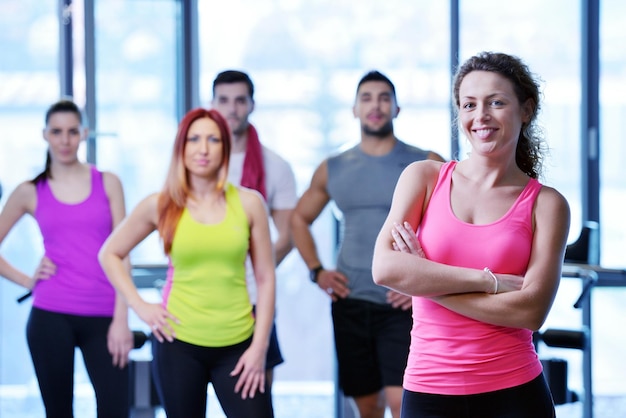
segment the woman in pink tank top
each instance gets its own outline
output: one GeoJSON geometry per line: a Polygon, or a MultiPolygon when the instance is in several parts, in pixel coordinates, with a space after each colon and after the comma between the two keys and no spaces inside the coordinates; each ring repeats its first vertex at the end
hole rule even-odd
{"type": "Polygon", "coordinates": [[[112,230],[126,216],[121,183],[115,174],[100,171],[78,159],[78,147],[86,135],[86,129],[82,127],[81,112],[75,103],[69,100],[60,100],[49,108],[46,114],[43,135],[48,145],[47,159],[44,171],[33,179],[20,184],[10,196],[0,216],[0,243],[23,215],[30,214],[37,221],[43,240],[45,254],[32,276],[13,267],[0,256],[0,275],[30,290],[33,296],[33,302],[27,326],[27,340],[47,417],[73,417],[73,387],[75,349],[80,349],[96,395],[98,416],[126,418],[129,412],[129,380],[127,364],[133,341],[128,325],[127,307],[108,281],[98,262],[98,251],[112,230]]]}
{"type": "Polygon", "coordinates": [[[541,327],[551,307],[559,284],[570,219],[569,204],[559,192],[538,182],[544,147],[535,123],[540,104],[539,86],[529,69],[519,58],[501,53],[483,52],[469,59],[458,69],[453,86],[459,125],[472,147],[469,157],[459,162],[440,163],[432,161],[417,162],[407,167],[398,181],[389,215],[378,236],[373,259],[374,282],[413,296],[413,323],[410,351],[405,372],[402,417],[477,418],[552,418],[556,411],[532,342],[532,332],[541,327]]]}

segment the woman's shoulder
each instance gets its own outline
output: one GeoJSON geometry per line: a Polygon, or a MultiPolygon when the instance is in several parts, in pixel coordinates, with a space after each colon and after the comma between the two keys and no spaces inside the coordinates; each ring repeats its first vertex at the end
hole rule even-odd
{"type": "Polygon", "coordinates": [[[117,192],[121,192],[123,188],[120,178],[115,174],[109,171],[101,171],[102,181],[107,192],[115,191],[117,192]]]}
{"type": "Polygon", "coordinates": [[[556,188],[541,184],[534,204],[533,217],[537,224],[545,223],[553,226],[558,223],[562,223],[566,224],[568,229],[571,218],[571,213],[568,201],[556,188]]]}
{"type": "Polygon", "coordinates": [[[403,175],[418,176],[423,179],[428,179],[437,178],[441,169],[446,163],[441,161],[427,159],[413,162],[406,167],[403,175]]]}
{"type": "Polygon", "coordinates": [[[20,202],[26,202],[36,198],[37,192],[37,186],[32,180],[24,181],[17,186],[10,195],[9,198],[16,200],[20,202]]]}
{"type": "Polygon", "coordinates": [[[417,167],[423,170],[434,170],[439,171],[443,165],[450,162],[440,161],[436,159],[426,159],[412,162],[408,167],[417,167]]]}
{"type": "Polygon", "coordinates": [[[10,207],[13,208],[18,208],[22,213],[27,212],[33,214],[34,212],[37,200],[37,190],[36,185],[32,180],[28,180],[21,183],[11,192],[5,205],[5,209],[10,207]]]}
{"type": "Polygon", "coordinates": [[[134,208],[134,212],[146,212],[152,213],[152,212],[156,213],[158,208],[160,194],[162,194],[157,192],[150,194],[140,200],[134,208]]]}
{"type": "Polygon", "coordinates": [[[160,198],[161,194],[161,192],[155,192],[148,195],[142,199],[140,203],[144,203],[145,201],[145,204],[155,205],[156,206],[160,198]]]}
{"type": "Polygon", "coordinates": [[[552,187],[544,185],[541,185],[541,188],[537,197],[537,208],[540,210],[544,208],[551,211],[555,211],[559,213],[569,213],[569,204],[566,198],[556,189],[552,187]]]}
{"type": "Polygon", "coordinates": [[[156,225],[158,221],[159,205],[159,201],[160,193],[156,192],[158,193],[153,193],[141,199],[133,209],[130,216],[136,219],[141,219],[148,220],[156,225]]]}
{"type": "Polygon", "coordinates": [[[13,192],[12,195],[16,196],[16,198],[21,199],[30,199],[36,197],[37,191],[37,185],[33,182],[29,180],[24,181],[17,186],[13,192]]]}
{"type": "Polygon", "coordinates": [[[237,192],[241,201],[244,206],[248,204],[255,204],[259,202],[263,203],[263,198],[260,192],[256,190],[247,187],[241,186],[233,186],[237,192]]]}
{"type": "Polygon", "coordinates": [[[32,194],[36,193],[36,184],[31,180],[27,180],[22,182],[14,189],[14,190],[12,194],[17,194],[21,195],[26,194],[32,194]]]}
{"type": "Polygon", "coordinates": [[[264,216],[268,215],[268,210],[265,201],[260,193],[256,190],[240,186],[236,186],[236,190],[239,196],[240,201],[245,212],[250,216],[256,214],[261,214],[264,216]]]}
{"type": "Polygon", "coordinates": [[[95,169],[100,172],[105,183],[116,183],[121,185],[121,181],[118,175],[110,171],[102,171],[95,169]]]}

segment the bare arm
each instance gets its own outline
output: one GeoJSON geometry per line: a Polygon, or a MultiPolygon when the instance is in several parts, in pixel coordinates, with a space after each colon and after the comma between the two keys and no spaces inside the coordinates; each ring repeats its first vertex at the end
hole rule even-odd
{"type": "Polygon", "coordinates": [[[518,291],[514,291],[496,295],[472,294],[443,296],[434,299],[440,304],[454,311],[477,320],[498,325],[536,330],[542,326],[549,312],[557,292],[561,276],[561,271],[570,223],[570,211],[566,199],[553,189],[544,186],[537,199],[534,215],[535,224],[531,256],[526,274],[524,275],[522,288],[518,291]]]}
{"type": "MultiPolygon", "coordinates": [[[[35,185],[29,182],[22,182],[10,195],[0,215],[0,244],[2,243],[10,231],[25,213],[33,215],[36,203],[36,192],[35,185]]],[[[4,257],[0,256],[0,276],[7,278],[10,281],[28,289],[32,289],[36,280],[16,268],[7,261],[4,257]]]]}
{"type": "Polygon", "coordinates": [[[276,167],[275,173],[278,174],[272,178],[268,177],[268,182],[271,180],[273,184],[274,193],[272,193],[271,201],[268,201],[271,216],[278,235],[274,243],[275,266],[279,266],[284,259],[294,247],[290,222],[297,197],[295,175],[289,163],[281,157],[278,157],[274,163],[276,167]]]}
{"type": "MultiPolygon", "coordinates": [[[[133,346],[133,338],[128,323],[128,307],[122,296],[116,290],[116,296],[114,313],[113,318],[108,334],[108,350],[112,354],[114,366],[125,367],[128,362],[128,355],[133,346]]],[[[114,229],[120,224],[126,215],[124,195],[122,185],[118,177],[111,173],[105,172],[103,176],[105,190],[110,204],[114,229]]],[[[130,272],[130,265],[129,256],[124,259],[125,268],[130,272]]]]}
{"type": "MultiPolygon", "coordinates": [[[[424,196],[430,195],[428,183],[435,185],[436,177],[424,163],[416,163],[406,169],[398,182],[389,216],[385,223],[377,240],[373,262],[374,278],[376,282],[410,295],[428,297],[454,311],[477,320],[497,325],[537,330],[543,323],[552,303],[560,278],[560,274],[569,226],[569,208],[564,198],[552,189],[544,187],[538,198],[534,215],[535,227],[531,257],[525,277],[495,273],[499,283],[499,293],[493,296],[494,283],[489,274],[480,270],[449,266],[433,262],[408,251],[394,251],[394,243],[403,233],[403,220],[407,220],[413,228],[420,223],[425,201],[424,196]]],[[[400,243],[416,238],[407,234],[400,239],[400,243]]]]}
{"type": "MultiPolygon", "coordinates": [[[[396,308],[400,308],[404,310],[409,310],[412,306],[412,298],[406,294],[398,292],[390,288],[387,293],[387,302],[396,308]]],[[[446,161],[441,155],[435,152],[430,151],[426,159],[442,162],[446,161]]],[[[420,249],[421,252],[421,246],[420,249]]]]}
{"type": "Polygon", "coordinates": [[[271,216],[278,233],[278,236],[274,244],[275,260],[276,266],[278,266],[292,249],[293,247],[293,242],[290,229],[290,220],[293,213],[293,209],[273,209],[271,212],[271,216]]]}
{"type": "Polygon", "coordinates": [[[156,230],[157,220],[157,206],[158,194],[154,194],[141,201],[128,217],[122,221],[105,242],[99,253],[99,260],[107,276],[115,288],[123,297],[125,301],[138,315],[142,320],[152,327],[153,333],[160,342],[164,337],[170,341],[174,340],[173,331],[168,321],[176,321],[175,317],[164,309],[161,305],[148,303],[143,300],[134,284],[129,270],[124,260],[128,257],[130,251],[151,233],[156,230]]]}
{"type": "MultiPolygon", "coordinates": [[[[300,198],[291,218],[291,225],[294,243],[309,270],[321,265],[320,260],[310,227],[331,199],[327,189],[327,180],[328,176],[327,161],[324,161],[315,171],[309,187],[300,198]]],[[[331,297],[334,301],[338,297],[346,297],[349,293],[347,278],[336,271],[324,270],[319,274],[317,284],[322,289],[333,289],[331,297]]]]}
{"type": "Polygon", "coordinates": [[[428,159],[441,162],[446,162],[446,160],[439,154],[432,151],[430,151],[428,156],[427,159],[428,159]]]}
{"type": "Polygon", "coordinates": [[[313,268],[321,264],[310,228],[311,224],[316,220],[330,200],[330,197],[326,189],[327,183],[327,163],[325,160],[315,171],[309,187],[301,196],[293,212],[291,219],[291,227],[295,246],[306,264],[308,268],[313,268]]]}
{"type": "Polygon", "coordinates": [[[389,214],[376,240],[372,269],[374,280],[377,284],[388,287],[404,294],[415,296],[435,296],[453,293],[486,292],[493,288],[493,281],[484,271],[444,265],[407,253],[393,250],[393,234],[397,229],[396,225],[401,225],[406,221],[411,225],[414,233],[421,220],[424,209],[436,183],[441,163],[427,160],[413,163],[404,170],[397,183],[389,214]]]}
{"type": "Polygon", "coordinates": [[[241,200],[248,217],[250,225],[250,255],[254,271],[254,275],[258,291],[255,315],[255,327],[252,342],[250,346],[241,357],[231,374],[240,376],[235,387],[235,392],[240,392],[243,399],[254,396],[256,391],[265,392],[265,363],[270,333],[274,318],[275,300],[275,276],[274,255],[272,249],[267,211],[261,197],[255,192],[240,189],[241,200]]]}

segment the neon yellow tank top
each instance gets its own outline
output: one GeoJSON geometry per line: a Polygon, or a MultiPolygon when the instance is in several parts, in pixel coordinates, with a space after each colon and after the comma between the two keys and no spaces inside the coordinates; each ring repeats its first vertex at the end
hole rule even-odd
{"type": "Polygon", "coordinates": [[[220,347],[232,345],[243,341],[252,335],[254,323],[245,280],[245,262],[249,247],[249,224],[241,203],[238,190],[230,182],[226,187],[226,196],[227,208],[224,220],[217,224],[203,224],[194,220],[186,208],[182,213],[173,240],[166,284],[163,290],[163,305],[181,322],[173,325],[177,339],[195,345],[210,347],[220,347]]]}

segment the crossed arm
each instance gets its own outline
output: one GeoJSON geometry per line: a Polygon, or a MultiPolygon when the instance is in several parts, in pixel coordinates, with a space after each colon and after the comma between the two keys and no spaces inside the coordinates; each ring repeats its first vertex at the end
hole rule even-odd
{"type": "Polygon", "coordinates": [[[525,276],[496,274],[499,285],[499,294],[493,295],[494,283],[490,274],[482,270],[445,265],[419,256],[419,244],[415,236],[416,226],[420,224],[423,211],[437,180],[439,165],[421,161],[408,167],[398,181],[389,215],[379,234],[374,252],[373,267],[374,280],[379,284],[412,296],[428,297],[451,310],[477,320],[497,325],[536,330],[543,324],[554,299],[560,279],[562,263],[569,226],[569,209],[566,201],[557,191],[544,186],[537,199],[534,214],[534,232],[531,255],[525,276]]]}

